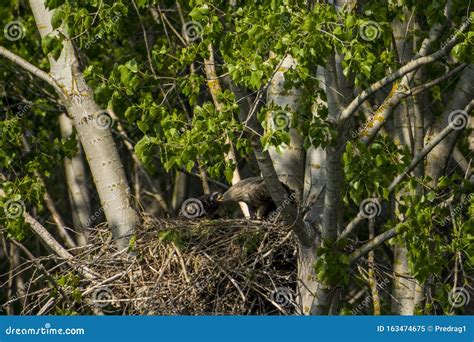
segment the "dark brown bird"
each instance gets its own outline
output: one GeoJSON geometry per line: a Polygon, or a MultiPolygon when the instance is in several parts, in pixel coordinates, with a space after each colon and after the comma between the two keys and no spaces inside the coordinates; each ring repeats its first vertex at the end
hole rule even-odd
{"type": "MultiPolygon", "coordinates": [[[[256,216],[257,219],[261,219],[265,218],[273,211],[278,208],[272,199],[267,189],[263,177],[252,177],[243,180],[230,187],[222,196],[222,202],[245,202],[248,206],[252,216],[256,216]]],[[[287,186],[283,183],[280,182],[290,197],[294,197],[294,192],[287,186]]]]}

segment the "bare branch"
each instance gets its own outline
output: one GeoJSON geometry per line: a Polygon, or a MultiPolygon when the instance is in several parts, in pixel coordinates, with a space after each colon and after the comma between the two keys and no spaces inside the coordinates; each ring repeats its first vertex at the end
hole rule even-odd
{"type": "Polygon", "coordinates": [[[420,153],[417,154],[409,165],[405,169],[401,174],[396,177],[388,187],[389,192],[392,192],[395,188],[416,166],[416,165],[422,161],[424,157],[450,133],[454,130],[455,126],[455,120],[454,120],[446,127],[427,144],[420,153]]]}
{"type": "Polygon", "coordinates": [[[374,114],[370,122],[366,123],[367,128],[361,132],[361,140],[365,145],[369,145],[377,135],[387,120],[392,115],[394,110],[402,100],[410,96],[416,95],[436,85],[449,78],[456,73],[462,71],[466,66],[466,64],[461,64],[444,75],[434,80],[411,89],[411,91],[405,91],[404,89],[409,87],[408,82],[402,81],[399,86],[403,88],[401,91],[396,90],[391,96],[389,95],[374,114]]]}
{"type": "Polygon", "coordinates": [[[440,83],[448,79],[455,74],[462,71],[467,65],[468,64],[461,64],[442,76],[427,83],[423,84],[420,85],[412,89],[410,94],[411,96],[416,95],[440,83]]]}
{"type": "Polygon", "coordinates": [[[349,255],[349,264],[351,265],[357,261],[360,258],[364,256],[379,246],[386,241],[393,237],[397,235],[397,227],[395,227],[377,236],[360,247],[349,255]]]}
{"type": "Polygon", "coordinates": [[[61,88],[53,78],[47,73],[35,66],[16,54],[1,46],[0,47],[0,55],[8,59],[19,66],[32,74],[45,81],[53,87],[59,95],[65,96],[65,94],[61,88]]]}
{"type": "Polygon", "coordinates": [[[132,0],[132,3],[139,20],[143,35],[147,54],[147,56],[150,68],[152,74],[156,76],[156,73],[154,69],[150,51],[150,49],[148,41],[147,32],[144,26],[139,10],[135,2],[135,0],[132,0]]]}
{"type": "MultiPolygon", "coordinates": [[[[420,153],[416,154],[410,164],[406,167],[404,171],[395,178],[388,187],[390,194],[410,172],[423,160],[426,155],[454,130],[456,123],[454,119],[451,123],[447,126],[426,145],[420,153]]],[[[346,238],[357,226],[360,222],[366,218],[361,208],[358,214],[346,227],[339,236],[338,240],[346,238]]],[[[474,102],[474,100],[465,108],[468,109],[471,107],[474,102]]]]}
{"type": "MultiPolygon", "coordinates": [[[[47,231],[45,227],[41,225],[38,221],[25,211],[24,214],[25,222],[29,223],[34,233],[39,236],[46,245],[56,254],[62,258],[67,260],[71,260],[75,257],[67,251],[64,247],[60,245],[54,237],[47,231]]],[[[79,267],[79,272],[88,279],[95,279],[96,277],[90,270],[85,267],[79,267]]],[[[71,262],[71,266],[75,267],[75,265],[71,262]]]]}
{"type": "Polygon", "coordinates": [[[445,43],[441,49],[430,55],[418,58],[409,62],[396,71],[378,81],[360,93],[342,112],[339,119],[341,121],[347,120],[368,97],[386,85],[407,74],[419,68],[424,65],[431,63],[447,55],[452,48],[459,42],[461,36],[457,33],[465,32],[471,23],[469,21],[465,21],[459,30],[445,43]]]}

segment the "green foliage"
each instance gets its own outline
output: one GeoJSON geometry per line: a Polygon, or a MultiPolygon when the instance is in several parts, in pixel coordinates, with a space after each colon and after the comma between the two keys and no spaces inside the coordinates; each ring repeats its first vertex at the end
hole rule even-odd
{"type": "Polygon", "coordinates": [[[253,233],[248,233],[240,235],[236,240],[236,242],[243,250],[245,254],[250,255],[257,252],[260,245],[264,236],[263,232],[257,232],[253,233]]]}
{"type": "Polygon", "coordinates": [[[443,269],[453,262],[454,258],[461,256],[466,259],[467,263],[464,267],[468,269],[472,267],[473,216],[468,214],[473,202],[472,196],[465,193],[467,189],[473,189],[468,181],[463,181],[454,175],[452,178],[444,177],[439,180],[439,186],[437,190],[430,190],[426,186],[427,180],[421,183],[413,178],[406,184],[406,195],[400,196],[397,216],[401,215],[403,219],[397,239],[401,243],[405,244],[408,251],[410,268],[414,277],[423,284],[431,276],[440,277],[443,269]],[[416,188],[421,186],[426,188],[426,192],[422,195],[414,195],[416,188]],[[470,218],[466,220],[466,216],[470,218]]]}
{"type": "Polygon", "coordinates": [[[36,173],[49,178],[52,171],[67,157],[71,157],[77,153],[77,142],[73,136],[69,139],[52,138],[50,120],[51,116],[46,114],[50,107],[43,108],[45,101],[39,98],[30,103],[22,103],[13,109],[6,112],[4,120],[0,121],[0,165],[3,175],[16,175],[0,181],[1,187],[6,196],[0,197],[0,224],[5,226],[10,237],[21,240],[28,236],[28,228],[23,219],[23,212],[30,206],[36,206],[40,213],[44,210],[43,205],[44,188],[42,184],[37,178],[36,173]],[[35,117],[42,118],[42,123],[35,122],[35,117]]]}
{"type": "MultiPolygon", "coordinates": [[[[164,11],[165,17],[154,18],[149,7],[158,5],[157,0],[135,0],[140,15],[130,3],[122,0],[46,0],[47,8],[54,9],[51,24],[58,31],[40,40],[31,11],[18,0],[6,0],[0,12],[0,21],[6,23],[21,20],[23,38],[11,41],[1,34],[0,44],[44,70],[49,70],[49,57],[58,58],[67,35],[76,47],[82,69],[100,107],[113,109],[134,145],[136,153],[149,171],[162,173],[178,169],[196,172],[200,165],[213,177],[231,179],[235,165],[224,157],[233,145],[238,160],[247,159],[252,152],[238,115],[248,114],[256,92],[265,91],[276,70],[285,73],[285,90],[297,88],[302,100],[294,111],[265,102],[256,114],[264,130],[259,140],[264,150],[290,143],[289,129],[296,129],[302,136],[305,148],[330,146],[337,136],[335,126],[328,116],[327,99],[318,68],[325,67],[335,51],[345,77],[360,90],[400,67],[392,40],[391,22],[407,22],[413,18],[420,18],[420,28],[407,31],[407,38],[415,37],[418,44],[426,38],[434,25],[446,23],[444,10],[447,0],[365,1],[363,7],[353,10],[349,6],[339,9],[319,2],[309,11],[306,1],[275,0],[241,1],[233,9],[227,1],[194,0],[180,3],[184,20],[177,11],[164,11]],[[204,69],[212,44],[221,91],[217,95],[218,107],[210,92],[204,69]],[[295,67],[283,70],[279,64],[288,53],[298,62],[295,67]],[[235,87],[242,89],[245,96],[238,98],[231,91],[235,87]],[[279,125],[275,117],[279,115],[287,124],[279,125]],[[142,24],[146,31],[145,38],[142,33],[142,24]]],[[[76,137],[65,140],[60,138],[56,115],[65,111],[55,97],[52,89],[8,63],[0,63],[0,76],[7,82],[1,86],[0,131],[0,168],[6,176],[1,185],[6,195],[0,198],[0,225],[5,226],[10,237],[20,240],[29,236],[27,226],[18,211],[33,209],[42,215],[44,189],[34,173],[39,173],[52,183],[57,166],[77,152],[76,137]],[[25,139],[31,148],[24,148],[25,139]]],[[[396,241],[407,246],[411,270],[418,280],[423,283],[431,274],[439,281],[444,270],[452,268],[455,258],[470,270],[474,261],[474,206],[471,186],[454,177],[440,178],[436,190],[428,179],[408,178],[393,191],[398,207],[396,222],[389,222],[383,229],[398,226],[399,235],[396,241]]],[[[411,158],[408,148],[395,144],[389,137],[379,136],[369,147],[357,141],[348,141],[343,157],[344,175],[348,186],[343,198],[346,205],[358,204],[364,199],[373,197],[390,198],[387,188],[392,180],[403,171],[411,158]]],[[[470,15],[471,25],[467,32],[461,33],[456,29],[467,20],[464,0],[452,0],[451,17],[432,50],[438,49],[452,37],[459,36],[462,40],[451,52],[457,62],[472,63],[474,34],[472,24],[474,16],[470,15]]],[[[348,259],[342,248],[326,241],[318,251],[318,261],[315,268],[319,280],[330,285],[349,282],[348,259]]],[[[436,118],[445,106],[444,93],[456,84],[449,79],[426,92],[436,118]]],[[[189,238],[187,234],[164,231],[158,234],[158,240],[184,248],[189,238]]],[[[261,236],[246,236],[239,242],[247,254],[254,252],[261,236]]],[[[74,299],[79,302],[82,296],[74,290],[78,282],[72,277],[57,280],[60,286],[72,291],[74,299]]],[[[433,79],[445,74],[445,65],[437,62],[423,67],[433,79]]],[[[437,290],[436,298],[447,312],[449,304],[446,295],[451,289],[446,286],[437,290]]],[[[175,1],[165,0],[159,4],[161,8],[176,8],[175,1]]],[[[73,310],[58,307],[56,313],[74,314],[73,310]]],[[[133,238],[129,248],[137,242],[133,238]]]]}
{"type": "Polygon", "coordinates": [[[358,205],[363,199],[375,197],[380,197],[388,200],[388,192],[387,188],[394,178],[403,171],[411,159],[410,154],[406,146],[402,145],[396,145],[391,139],[382,136],[378,138],[368,147],[359,141],[353,142],[349,141],[346,146],[346,151],[343,156],[345,176],[348,184],[348,190],[344,197],[345,204],[351,201],[358,205]]]}
{"type": "MultiPolygon", "coordinates": [[[[82,293],[78,287],[80,281],[80,277],[72,273],[68,273],[68,274],[61,276],[56,282],[63,291],[68,293],[73,301],[77,303],[82,303],[82,293]]],[[[52,297],[60,297],[61,295],[60,291],[55,287],[53,287],[51,293],[52,297]]],[[[74,311],[68,311],[72,309],[61,309],[57,309],[63,311],[66,313],[71,315],[74,314],[74,311]]]]}
{"type": "Polygon", "coordinates": [[[330,286],[339,286],[342,284],[348,284],[350,278],[349,265],[349,255],[340,252],[343,242],[337,245],[329,241],[324,241],[317,251],[318,258],[315,267],[315,272],[319,281],[330,286]]]}
{"type": "Polygon", "coordinates": [[[161,243],[164,243],[175,244],[178,249],[184,249],[186,246],[186,240],[183,234],[176,230],[162,230],[164,231],[160,231],[157,235],[158,239],[161,243]]]}

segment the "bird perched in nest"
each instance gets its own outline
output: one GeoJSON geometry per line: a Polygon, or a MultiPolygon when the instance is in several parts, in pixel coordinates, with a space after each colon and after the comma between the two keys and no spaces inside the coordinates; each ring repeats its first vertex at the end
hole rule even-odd
{"type": "MultiPolygon", "coordinates": [[[[225,202],[245,202],[248,206],[252,216],[256,216],[257,219],[262,219],[268,217],[269,214],[277,209],[276,205],[273,201],[266,187],[264,178],[260,177],[252,177],[243,180],[230,187],[222,196],[217,198],[218,201],[225,202]]],[[[295,196],[295,192],[282,182],[280,182],[286,191],[290,199],[294,202],[295,196]]]]}
{"type": "Polygon", "coordinates": [[[195,198],[189,198],[182,203],[180,212],[178,216],[184,217],[188,219],[200,218],[205,216],[208,217],[213,218],[219,207],[222,202],[222,194],[219,192],[214,192],[211,194],[205,194],[199,197],[195,198]]]}

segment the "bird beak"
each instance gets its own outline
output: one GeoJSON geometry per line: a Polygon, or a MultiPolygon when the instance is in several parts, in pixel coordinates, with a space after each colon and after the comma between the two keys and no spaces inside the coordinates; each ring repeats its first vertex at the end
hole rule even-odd
{"type": "Polygon", "coordinates": [[[223,200],[223,194],[216,192],[211,195],[211,200],[218,203],[223,202],[224,198],[223,200]]]}

